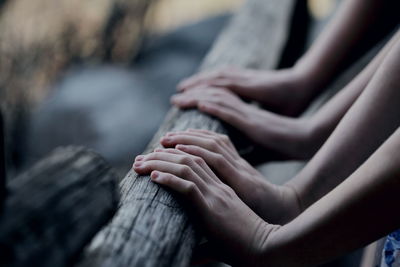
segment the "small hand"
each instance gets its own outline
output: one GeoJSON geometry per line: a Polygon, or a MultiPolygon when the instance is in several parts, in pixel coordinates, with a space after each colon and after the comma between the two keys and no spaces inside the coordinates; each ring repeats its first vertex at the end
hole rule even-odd
{"type": "Polygon", "coordinates": [[[189,204],[193,207],[193,215],[197,217],[204,229],[208,237],[214,244],[218,244],[222,251],[222,259],[232,264],[239,265],[244,265],[248,264],[253,265],[258,261],[258,256],[261,251],[267,236],[280,227],[268,224],[255,214],[249,207],[244,204],[230,187],[223,183],[219,179],[208,166],[202,158],[174,149],[159,149],[154,152],[144,156],[138,156],[135,160],[133,167],[136,172],[140,174],[144,174],[151,173],[150,177],[154,182],[167,187],[182,195],[189,204]]]}
{"type": "Polygon", "coordinates": [[[312,85],[301,73],[293,69],[289,69],[273,71],[262,70],[242,69],[231,67],[227,67],[221,69],[197,74],[184,80],[178,84],[178,91],[182,92],[194,89],[212,87],[228,89],[238,95],[264,104],[270,110],[281,114],[293,116],[298,115],[306,108],[311,100],[312,95],[310,94],[312,85]]]}
{"type": "Polygon", "coordinates": [[[314,144],[312,136],[313,129],[309,124],[307,119],[301,118],[291,118],[275,114],[246,103],[233,93],[225,89],[209,88],[204,89],[195,89],[173,96],[171,100],[173,104],[181,108],[190,108],[197,107],[200,111],[214,116],[222,120],[236,128],[247,136],[256,143],[271,151],[276,152],[289,159],[309,159],[319,148],[318,144],[314,144]]]}
{"type": "Polygon", "coordinates": [[[285,223],[297,215],[300,211],[295,193],[292,188],[285,186],[277,186],[268,182],[261,174],[239,155],[227,136],[204,130],[198,130],[190,129],[184,132],[172,132],[165,135],[161,140],[161,144],[166,147],[173,147],[188,154],[202,158],[220,178],[220,179],[235,191],[242,200],[260,216],[267,221],[274,223],[285,223]]]}

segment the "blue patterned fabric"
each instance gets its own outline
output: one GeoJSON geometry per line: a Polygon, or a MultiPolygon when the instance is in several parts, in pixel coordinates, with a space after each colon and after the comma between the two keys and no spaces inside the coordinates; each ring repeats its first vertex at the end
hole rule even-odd
{"type": "Polygon", "coordinates": [[[382,256],[382,258],[381,267],[396,267],[400,266],[400,229],[388,235],[384,245],[382,256]]]}

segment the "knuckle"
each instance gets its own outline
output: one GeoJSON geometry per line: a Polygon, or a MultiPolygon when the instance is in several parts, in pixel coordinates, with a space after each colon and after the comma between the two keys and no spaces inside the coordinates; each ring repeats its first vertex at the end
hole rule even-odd
{"type": "Polygon", "coordinates": [[[180,160],[180,163],[186,165],[191,165],[193,162],[194,161],[190,158],[192,157],[187,156],[183,156],[180,160]]]}
{"type": "Polygon", "coordinates": [[[230,187],[226,186],[225,185],[222,189],[224,193],[228,196],[232,198],[233,196],[234,198],[235,192],[230,187]]]}
{"type": "Polygon", "coordinates": [[[203,158],[199,157],[194,157],[194,162],[199,165],[203,165],[205,162],[203,158]]]}
{"type": "Polygon", "coordinates": [[[191,168],[185,165],[186,166],[182,166],[180,171],[180,175],[184,177],[186,177],[190,175],[191,173],[191,168]]]}
{"type": "Polygon", "coordinates": [[[226,162],[224,157],[222,155],[218,154],[216,157],[216,163],[221,166],[225,165],[226,162]]]}
{"type": "Polygon", "coordinates": [[[217,144],[222,145],[224,142],[221,136],[215,136],[214,139],[215,140],[217,144]]]}
{"type": "Polygon", "coordinates": [[[197,189],[196,190],[196,185],[192,182],[188,183],[188,184],[185,191],[186,191],[186,194],[191,195],[195,193],[197,189]]]}
{"type": "Polygon", "coordinates": [[[215,150],[218,148],[218,144],[215,139],[213,139],[209,141],[209,145],[210,149],[214,151],[215,150]]]}
{"type": "Polygon", "coordinates": [[[220,136],[220,140],[225,143],[229,143],[230,141],[229,137],[227,135],[223,134],[221,135],[220,136]]]}
{"type": "Polygon", "coordinates": [[[223,139],[217,136],[213,136],[212,138],[214,141],[216,148],[219,149],[224,143],[224,141],[222,140],[223,139]]]}

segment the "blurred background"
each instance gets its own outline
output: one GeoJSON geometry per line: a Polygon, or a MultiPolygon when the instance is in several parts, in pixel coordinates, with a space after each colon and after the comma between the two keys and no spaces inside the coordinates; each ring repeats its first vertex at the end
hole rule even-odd
{"type": "MultiPolygon", "coordinates": [[[[169,107],[169,96],[173,94],[178,81],[195,72],[202,59],[234,11],[242,5],[242,0],[87,0],[0,0],[0,103],[5,120],[6,156],[9,176],[13,176],[33,163],[58,146],[71,144],[88,146],[103,155],[116,169],[122,177],[128,170],[135,155],[141,153],[159,126],[169,107]]],[[[307,9],[317,23],[313,30],[316,35],[337,7],[337,0],[308,0],[307,9]]]]}

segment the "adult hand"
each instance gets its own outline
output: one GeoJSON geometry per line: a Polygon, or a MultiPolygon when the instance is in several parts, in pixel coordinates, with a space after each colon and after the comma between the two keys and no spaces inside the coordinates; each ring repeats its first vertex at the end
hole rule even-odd
{"type": "Polygon", "coordinates": [[[232,188],[244,202],[260,216],[264,219],[272,223],[284,224],[296,216],[300,211],[295,191],[291,187],[283,186],[279,186],[269,183],[261,174],[239,155],[227,136],[204,130],[189,129],[183,132],[171,132],[165,135],[161,140],[161,144],[166,147],[174,147],[179,150],[191,155],[203,159],[222,181],[232,188]]]}
{"type": "Polygon", "coordinates": [[[267,149],[277,153],[288,159],[309,159],[318,149],[320,144],[313,140],[319,140],[313,136],[315,132],[309,120],[305,118],[292,118],[279,115],[259,108],[253,105],[246,103],[233,93],[225,89],[209,88],[201,89],[188,90],[181,94],[173,96],[171,100],[173,104],[181,108],[197,108],[203,112],[216,117],[236,128],[256,143],[267,149]]]}
{"type": "Polygon", "coordinates": [[[279,226],[269,224],[265,222],[258,216],[244,203],[240,199],[232,189],[221,181],[213,172],[202,158],[188,154],[179,150],[173,149],[159,149],[145,156],[138,156],[135,161],[133,168],[137,173],[142,174],[150,173],[152,181],[167,187],[183,196],[187,202],[194,208],[191,211],[200,223],[209,239],[221,249],[221,258],[230,264],[247,266],[249,265],[254,266],[258,261],[259,254],[261,253],[266,237],[272,232],[279,228],[279,226]]]}
{"type": "Polygon", "coordinates": [[[213,87],[228,89],[238,95],[264,104],[270,110],[281,114],[293,116],[298,115],[307,107],[313,96],[313,85],[306,75],[295,69],[290,69],[271,71],[261,70],[243,69],[230,67],[222,68],[223,69],[196,74],[184,80],[178,84],[178,91],[182,92],[194,89],[213,87]]]}

